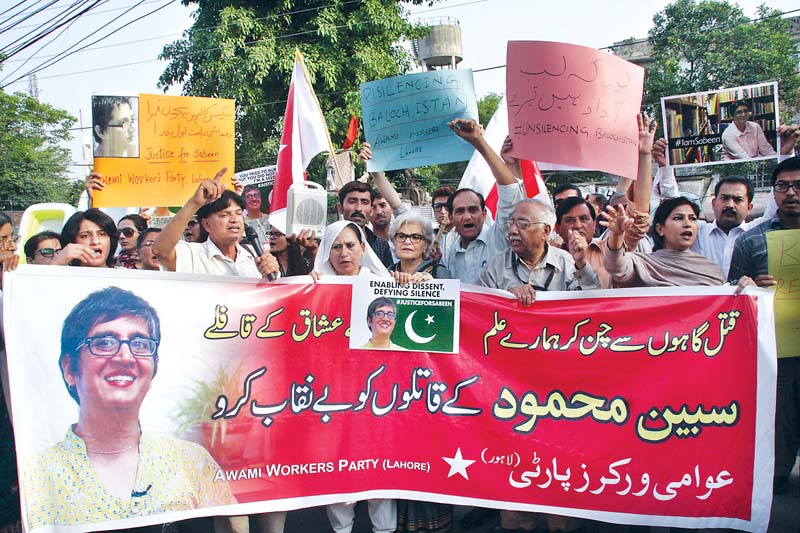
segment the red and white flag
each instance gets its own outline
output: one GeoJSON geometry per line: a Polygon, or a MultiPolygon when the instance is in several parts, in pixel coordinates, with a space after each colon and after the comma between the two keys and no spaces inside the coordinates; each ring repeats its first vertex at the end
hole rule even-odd
{"type": "Polygon", "coordinates": [[[277,169],[270,207],[270,218],[287,208],[287,192],[291,184],[305,181],[305,169],[313,158],[319,153],[330,150],[330,138],[324,118],[306,70],[300,51],[295,51],[295,62],[289,88],[284,124],[277,161],[277,169]]]}
{"type": "MultiPolygon", "coordinates": [[[[470,188],[482,194],[485,199],[486,206],[496,217],[496,210],[498,198],[496,181],[489,166],[481,155],[476,150],[468,164],[458,188],[470,188]]],[[[540,169],[536,162],[527,160],[520,160],[521,173],[527,197],[536,199],[552,206],[540,169]]],[[[485,128],[484,137],[489,145],[496,153],[500,153],[504,141],[508,133],[508,116],[506,108],[506,100],[504,96],[499,103],[495,113],[485,128]]]]}

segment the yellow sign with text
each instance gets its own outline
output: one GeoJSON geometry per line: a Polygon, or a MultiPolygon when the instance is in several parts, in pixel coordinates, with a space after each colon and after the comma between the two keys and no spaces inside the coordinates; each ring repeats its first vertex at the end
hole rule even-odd
{"type": "Polygon", "coordinates": [[[234,171],[235,157],[235,101],[227,99],[141,94],[137,97],[128,97],[129,104],[110,97],[93,97],[93,135],[95,139],[94,171],[102,175],[106,187],[94,195],[93,207],[177,206],[184,204],[203,179],[211,179],[223,167],[228,166],[229,170],[223,180],[229,184],[234,171]],[[126,136],[119,151],[114,152],[112,140],[123,131],[126,136]],[[127,113],[129,108],[135,111],[134,116],[124,116],[120,109],[127,113]]]}
{"type": "Polygon", "coordinates": [[[769,272],[777,282],[775,290],[775,324],[776,340],[778,357],[793,357],[800,356],[800,292],[800,229],[771,231],[766,234],[768,249],[768,264],[769,272]]]}

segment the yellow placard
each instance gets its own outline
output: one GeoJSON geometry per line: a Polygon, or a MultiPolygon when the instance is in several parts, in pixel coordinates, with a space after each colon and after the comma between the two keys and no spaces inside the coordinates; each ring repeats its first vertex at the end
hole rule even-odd
{"type": "Polygon", "coordinates": [[[123,128],[128,128],[129,144],[122,151],[114,152],[106,147],[95,146],[94,170],[103,176],[106,188],[95,193],[94,207],[174,206],[183,205],[196,189],[199,181],[212,178],[223,166],[229,169],[222,181],[229,183],[235,169],[235,101],[228,99],[142,94],[131,108],[136,109],[132,118],[107,115],[101,126],[94,126],[95,142],[100,136],[102,143],[111,138],[102,135],[118,135],[123,128]]]}
{"type": "Polygon", "coordinates": [[[775,293],[775,328],[778,358],[800,356],[800,229],[773,231],[766,233],[768,252],[768,262],[769,274],[773,276],[777,282],[775,293]]]}

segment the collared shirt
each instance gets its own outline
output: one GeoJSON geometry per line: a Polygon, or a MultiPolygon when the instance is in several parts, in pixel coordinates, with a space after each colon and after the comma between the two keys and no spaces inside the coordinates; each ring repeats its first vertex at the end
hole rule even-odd
{"type": "Polygon", "coordinates": [[[493,257],[505,251],[509,246],[507,234],[507,222],[516,204],[524,199],[525,195],[523,186],[519,182],[515,184],[498,185],[498,198],[497,217],[493,225],[484,224],[478,236],[464,247],[460,238],[450,246],[447,255],[443,255],[443,262],[450,272],[454,279],[459,279],[463,283],[477,284],[483,270],[493,257]]]}
{"type": "Polygon", "coordinates": [[[740,131],[736,125],[732,123],[726,128],[722,134],[723,152],[723,158],[727,160],[740,159],[745,159],[762,156],[776,155],[776,151],[767,140],[760,125],[757,122],[747,121],[744,131],[740,131]]]}
{"type": "Polygon", "coordinates": [[[527,283],[553,291],[601,289],[600,281],[588,261],[583,269],[576,269],[574,261],[571,255],[563,250],[552,246],[546,245],[548,249],[542,260],[531,270],[510,248],[492,258],[480,276],[480,285],[498,289],[508,290],[527,283]]]}
{"type": "Polygon", "coordinates": [[[262,278],[253,256],[249,251],[238,244],[236,245],[237,253],[235,261],[224,255],[209,237],[204,243],[189,243],[181,240],[175,246],[176,258],[176,272],[208,274],[215,275],[262,278]]]}
{"type": "Polygon", "coordinates": [[[766,233],[770,231],[787,229],[781,219],[777,216],[748,230],[736,240],[732,255],[727,279],[732,283],[737,281],[741,276],[748,276],[754,279],[756,276],[769,273],[767,244],[766,233]]]}
{"type": "Polygon", "coordinates": [[[752,221],[743,223],[736,227],[730,229],[727,234],[718,226],[716,222],[698,221],[698,235],[696,240],[691,249],[695,252],[718,264],[722,269],[724,273],[728,272],[731,262],[734,246],[737,239],[748,230],[766,221],[764,218],[759,218],[752,221]]]}

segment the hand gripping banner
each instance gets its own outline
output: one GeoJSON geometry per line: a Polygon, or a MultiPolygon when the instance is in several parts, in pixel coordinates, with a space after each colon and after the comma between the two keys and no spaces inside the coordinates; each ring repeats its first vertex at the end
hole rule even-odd
{"type": "MultiPolygon", "coordinates": [[[[197,516],[250,514],[373,498],[399,498],[558,514],[622,523],[700,528],[721,527],[765,532],[771,503],[776,358],[771,293],[760,289],[734,297],[731,288],[646,289],[538,294],[534,306],[524,308],[501,292],[461,288],[458,353],[349,349],[352,286],[346,277],[319,283],[267,283],[233,278],[26,265],[6,278],[3,307],[24,519],[29,530],[86,531],[161,523],[197,516]]],[[[419,326],[416,337],[430,338],[419,326]]]]}

